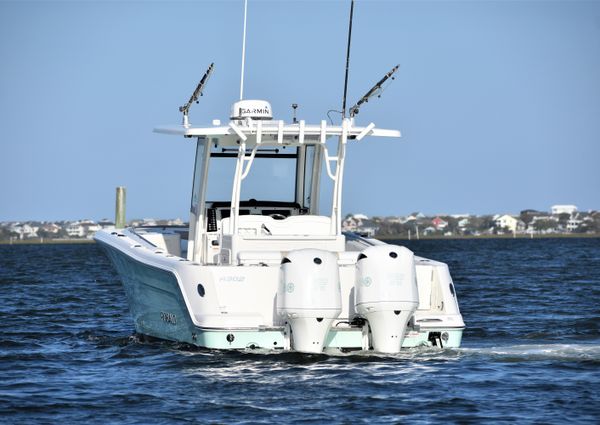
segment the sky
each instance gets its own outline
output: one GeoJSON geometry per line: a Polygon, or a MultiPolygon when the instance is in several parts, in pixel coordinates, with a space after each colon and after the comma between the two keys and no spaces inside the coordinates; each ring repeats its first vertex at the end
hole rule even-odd
{"type": "MultiPolygon", "coordinates": [[[[530,208],[547,211],[554,204],[576,204],[580,210],[600,209],[600,1],[355,1],[349,81],[349,103],[353,103],[397,63],[401,70],[380,98],[365,104],[357,118],[358,125],[374,122],[378,127],[400,129],[401,139],[368,138],[349,147],[345,173],[343,212],[385,216],[410,214],[513,213],[530,208]]],[[[127,217],[188,218],[195,146],[190,140],[151,132],[155,126],[181,123],[178,107],[185,103],[209,64],[215,61],[215,70],[198,105],[191,106],[191,124],[207,124],[216,118],[226,123],[231,104],[239,98],[243,1],[0,1],[0,221],[97,219],[114,217],[115,186],[127,187],[127,217]]],[[[291,103],[299,104],[298,117],[314,124],[325,118],[328,110],[341,108],[349,8],[349,1],[249,1],[244,97],[270,100],[275,118],[291,119],[291,103]]]]}

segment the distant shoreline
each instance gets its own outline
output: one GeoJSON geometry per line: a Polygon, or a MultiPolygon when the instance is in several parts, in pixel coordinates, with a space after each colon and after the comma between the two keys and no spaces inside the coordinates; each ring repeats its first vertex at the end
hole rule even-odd
{"type": "MultiPolygon", "coordinates": [[[[600,238],[600,234],[536,234],[532,238],[530,234],[518,234],[514,235],[510,234],[500,235],[481,235],[477,236],[469,235],[454,235],[450,236],[436,235],[421,236],[418,239],[413,237],[410,239],[405,235],[395,235],[375,236],[374,238],[384,241],[399,240],[409,241],[428,240],[450,240],[483,239],[537,239],[568,238],[583,238],[587,239],[594,238],[600,238]]],[[[92,239],[48,239],[32,238],[34,239],[15,240],[11,241],[7,240],[0,240],[0,245],[63,245],[92,244],[96,242],[92,239]]]]}
{"type": "Polygon", "coordinates": [[[529,234],[520,234],[512,235],[514,234],[494,235],[453,235],[449,236],[439,235],[434,235],[420,236],[419,238],[411,237],[410,239],[405,235],[394,235],[374,236],[374,238],[384,241],[395,240],[409,240],[413,241],[418,240],[451,240],[474,239],[540,239],[563,238],[600,238],[600,234],[596,233],[592,234],[576,233],[569,233],[567,234],[558,233],[554,234],[534,234],[533,237],[529,234]]]}

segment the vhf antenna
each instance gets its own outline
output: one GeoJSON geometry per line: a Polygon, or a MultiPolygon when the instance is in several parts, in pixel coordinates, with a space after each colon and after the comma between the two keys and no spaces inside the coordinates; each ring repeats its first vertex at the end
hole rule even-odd
{"type": "Polygon", "coordinates": [[[244,0],[244,19],[243,32],[242,55],[241,71],[240,84],[240,100],[243,100],[244,77],[245,60],[246,40],[246,35],[247,13],[247,0],[244,0]]]}
{"type": "Polygon", "coordinates": [[[198,98],[202,96],[202,92],[214,68],[214,63],[211,63],[207,70],[198,84],[195,90],[190,98],[187,103],[183,106],[179,107],[179,111],[183,113],[183,127],[189,127],[188,115],[190,107],[193,102],[199,103],[198,98]]]}
{"type": "Polygon", "coordinates": [[[351,41],[352,25],[354,4],[354,0],[352,0],[351,3],[349,23],[348,38],[347,48],[346,61],[345,77],[343,98],[342,109],[342,119],[346,118],[345,117],[346,111],[346,104],[348,81],[349,67],[350,51],[351,41]]]}
{"type": "Polygon", "coordinates": [[[379,98],[381,96],[382,86],[388,79],[396,79],[393,76],[398,69],[400,65],[397,65],[390,71],[379,81],[349,110],[351,118],[358,114],[360,108],[363,103],[368,102],[369,99],[377,93],[379,98]]]}

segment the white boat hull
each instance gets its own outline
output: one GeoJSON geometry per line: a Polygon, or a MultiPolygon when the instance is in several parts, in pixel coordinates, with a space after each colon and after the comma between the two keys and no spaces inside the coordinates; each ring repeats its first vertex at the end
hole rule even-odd
{"type": "MultiPolygon", "coordinates": [[[[129,231],[111,233],[102,231],[97,234],[95,239],[104,249],[122,280],[137,333],[161,339],[182,342],[210,349],[252,349],[289,350],[293,348],[289,325],[277,313],[276,298],[280,267],[253,267],[201,265],[167,253],[129,231]]],[[[340,272],[343,302],[341,316],[333,321],[324,340],[322,351],[357,350],[372,350],[371,332],[365,320],[351,323],[352,317],[356,316],[354,309],[353,277],[349,268],[340,272]]],[[[401,348],[436,345],[448,348],[460,347],[464,324],[459,314],[417,310],[405,332],[401,348]],[[419,325],[420,316],[424,322],[419,325]]]]}

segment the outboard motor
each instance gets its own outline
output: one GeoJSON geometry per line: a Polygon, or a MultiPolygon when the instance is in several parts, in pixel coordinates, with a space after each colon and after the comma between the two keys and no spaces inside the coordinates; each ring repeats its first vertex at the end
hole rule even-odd
{"type": "Polygon", "coordinates": [[[386,244],[373,246],[365,249],[358,255],[355,289],[355,310],[368,321],[372,336],[372,345],[375,351],[386,353],[396,353],[400,351],[404,338],[407,324],[417,308],[418,304],[418,293],[413,252],[404,247],[386,244]]]}
{"type": "Polygon", "coordinates": [[[302,249],[290,252],[282,261],[280,283],[277,296],[277,308],[278,314],[286,319],[291,328],[292,349],[300,352],[313,353],[318,353],[322,352],[325,340],[333,320],[338,317],[341,312],[341,293],[337,257],[331,252],[314,249],[302,249]]]}

